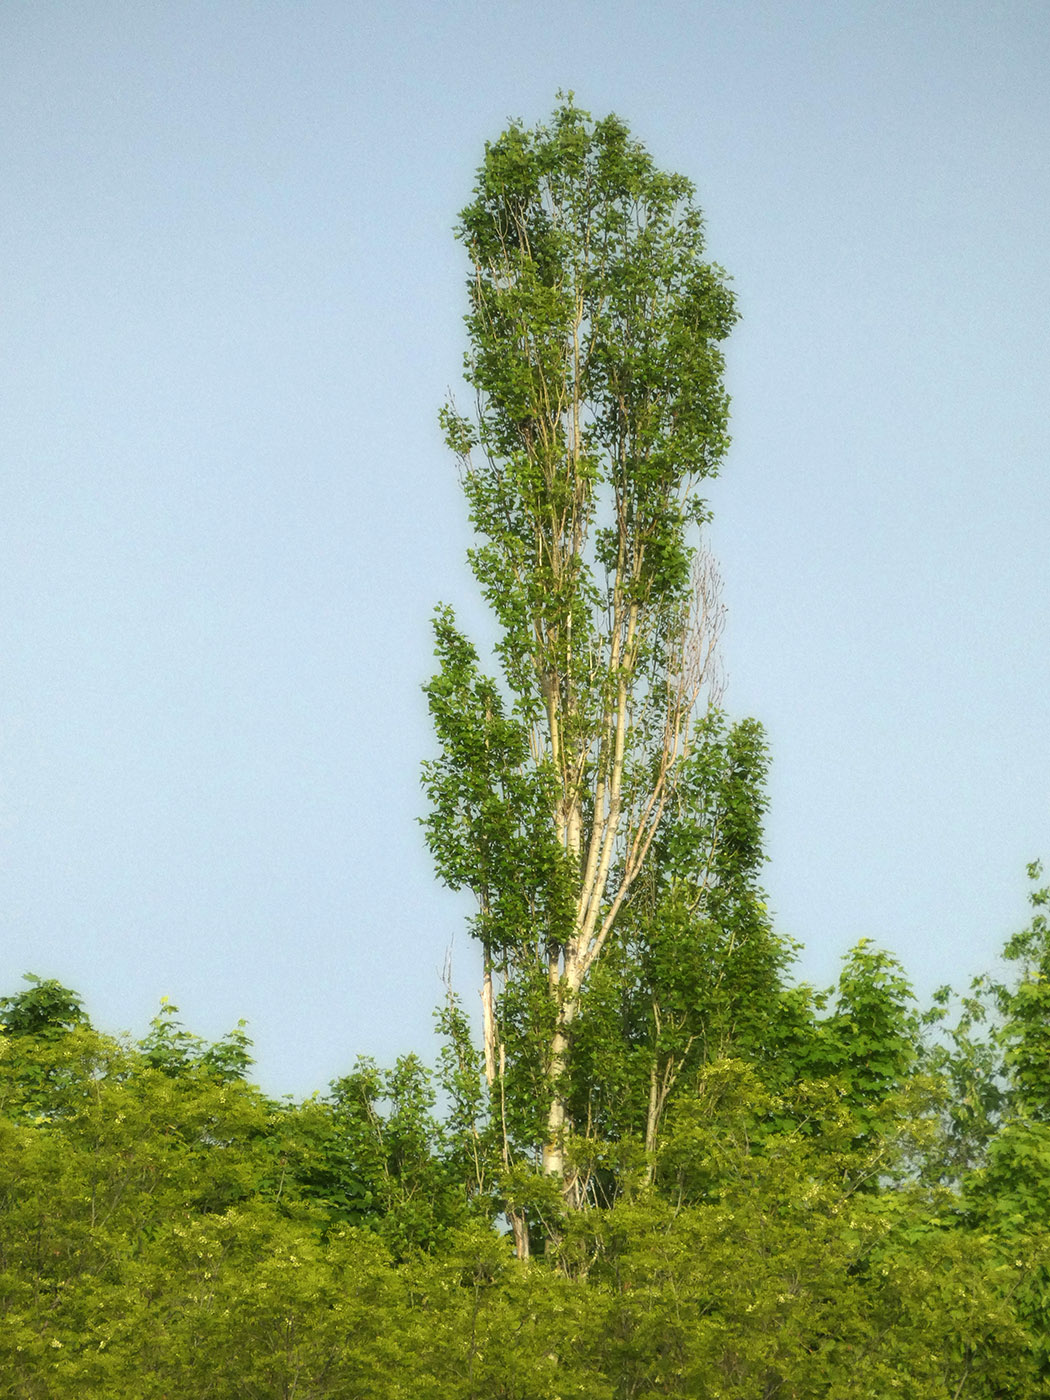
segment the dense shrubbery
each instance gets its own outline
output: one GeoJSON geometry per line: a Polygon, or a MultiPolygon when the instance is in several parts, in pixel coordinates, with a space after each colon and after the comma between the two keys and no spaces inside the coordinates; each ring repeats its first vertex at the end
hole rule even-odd
{"type": "Polygon", "coordinates": [[[946,998],[920,1019],[898,968],[868,945],[855,950],[828,1001],[782,982],[784,1036],[776,1053],[750,1044],[693,1065],[669,1096],[655,1153],[638,1134],[574,1136],[568,1156],[589,1187],[581,1207],[567,1210],[561,1193],[527,1160],[505,1166],[482,1121],[463,1120],[464,1065],[451,1036],[442,1074],[450,1112],[436,1116],[431,1074],[411,1056],[386,1073],[364,1061],[323,1098],[275,1103],[245,1081],[249,1049],[242,1030],[213,1046],[186,1034],[168,1005],[141,1044],[121,1043],[91,1028],[74,994],[49,981],[2,1000],[0,1051],[0,1395],[14,1397],[412,1397],[858,1397],[1034,1397],[1047,1393],[1046,1281],[1050,1264],[1050,1074],[1044,1062],[1044,971],[1050,945],[1039,892],[1034,923],[1006,948],[1021,970],[1011,984],[979,984],[951,1034],[919,1026],[944,1019],[946,998]],[[534,1258],[516,1260],[504,1213],[509,1201],[527,1217],[534,1258]]]}

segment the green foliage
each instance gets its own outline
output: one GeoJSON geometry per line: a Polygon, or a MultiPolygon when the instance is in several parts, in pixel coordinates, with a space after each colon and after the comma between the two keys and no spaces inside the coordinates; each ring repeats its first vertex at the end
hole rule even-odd
{"type": "Polygon", "coordinates": [[[549,819],[554,792],[547,771],[529,764],[529,732],[517,717],[508,714],[497,685],[480,672],[475,648],[457,631],[449,608],[436,613],[435,625],[440,671],[425,688],[442,753],[440,759],[423,764],[423,783],[432,808],[423,825],[440,876],[451,889],[471,889],[479,903],[473,929],[483,944],[508,958],[535,942],[537,928],[550,939],[572,914],[571,876],[549,819]]]}
{"type": "Polygon", "coordinates": [[[937,1028],[937,1037],[926,1049],[925,1060],[930,1072],[942,1084],[941,1107],[942,1129],[937,1151],[928,1154],[926,1168],[936,1180],[957,1183],[986,1161],[988,1145],[998,1129],[1007,1096],[994,1005],[995,989],[987,975],[974,978],[966,994],[958,999],[955,1024],[947,1026],[946,1019],[956,1000],[948,986],[936,990],[931,1007],[924,1015],[925,1025],[937,1028]]]}
{"type": "MultiPolygon", "coordinates": [[[[1005,1049],[1004,1062],[1017,1112],[1041,1122],[1050,1122],[1050,922],[1045,911],[1050,905],[1050,887],[1034,888],[1029,897],[1034,913],[1028,926],[1008,941],[1003,956],[1018,965],[1018,975],[1013,988],[997,988],[999,1008],[1004,1020],[1002,1040],[1005,1049]]],[[[1042,873],[1041,866],[1034,862],[1028,869],[1029,879],[1038,881],[1042,873]]]]}
{"type": "Polygon", "coordinates": [[[910,1073],[920,1060],[920,1024],[911,989],[896,960],[863,939],[848,955],[840,975],[834,1012],[821,1025],[816,1068],[819,1074],[837,1076],[846,1102],[855,1114],[863,1134],[878,1132],[888,1102],[905,1088],[910,1073]]]}
{"type": "MultiPolygon", "coordinates": [[[[692,515],[679,494],[688,481],[714,472],[726,447],[727,400],[721,385],[722,359],[717,347],[736,319],[732,299],[719,273],[703,260],[702,221],[687,179],[661,173],[616,117],[594,123],[568,99],[548,126],[529,131],[515,124],[487,148],[472,204],[463,211],[459,232],[473,263],[466,377],[478,396],[480,410],[474,423],[447,409],[444,420],[450,447],[464,460],[464,484],[475,528],[485,541],[471,560],[506,636],[501,648],[512,690],[524,706],[543,707],[534,667],[533,618],[561,639],[558,649],[567,672],[576,670],[567,627],[570,616],[584,639],[595,635],[587,604],[600,595],[579,551],[559,552],[564,519],[576,533],[599,521],[598,556],[612,574],[622,567],[619,535],[601,515],[601,487],[612,487],[619,509],[632,520],[637,549],[631,586],[640,596],[679,596],[687,583],[690,552],[684,535],[692,515]],[[586,420],[577,424],[569,409],[579,404],[586,420]],[[483,451],[480,465],[469,454],[476,445],[483,451]]],[[[581,671],[576,690],[585,705],[593,688],[581,671]]]]}
{"type": "Polygon", "coordinates": [[[761,727],[751,720],[731,726],[714,711],[699,725],[692,752],[682,767],[674,805],[657,835],[648,869],[635,886],[601,966],[594,969],[573,1030],[574,1120],[615,1141],[632,1134],[653,1149],[660,1117],[677,1092],[704,1063],[733,1046],[737,1052],[762,1057],[768,1035],[768,1006],[779,993],[782,972],[792,954],[773,933],[757,878],[762,862],[761,819],[765,809],[766,751],[761,727]]]}
{"type": "Polygon", "coordinates": [[[0,998],[0,1024],[12,1036],[35,1036],[49,1041],[86,1022],[79,997],[53,979],[44,980],[28,972],[22,979],[30,984],[29,989],[17,995],[0,998]]]}
{"type": "Polygon", "coordinates": [[[435,1095],[429,1073],[415,1055],[401,1057],[392,1070],[384,1071],[363,1057],[352,1072],[334,1083],[326,1100],[313,1099],[285,1115],[285,1170],[288,1191],[320,1208],[328,1225],[351,1224],[375,1231],[399,1257],[416,1248],[433,1248],[452,1227],[466,1218],[470,1206],[462,1155],[447,1148],[453,1134],[433,1116],[435,1095]]]}
{"type": "Polygon", "coordinates": [[[438,1081],[446,1102],[444,1125],[445,1156],[456,1179],[462,1183],[467,1198],[478,1212],[489,1217],[495,1213],[496,1179],[501,1161],[500,1136],[488,1113],[488,1101],[482,1057],[474,1045],[472,1029],[460,1002],[450,990],[445,1004],[437,1014],[438,1027],[442,1037],[438,1081]]]}
{"type": "MultiPolygon", "coordinates": [[[[815,1026],[839,1043],[854,1016],[879,1074],[769,1083],[766,1061],[708,1057],[669,1100],[651,1181],[645,1151],[633,1139],[573,1140],[569,1170],[617,1185],[609,1200],[569,1213],[558,1182],[524,1163],[502,1169],[497,1193],[476,1165],[499,1155],[479,1119],[481,1068],[453,1001],[444,1071],[449,1114],[439,1122],[428,1073],[409,1055],[387,1072],[364,1059],[324,1097],[275,1106],[240,1079],[223,1081],[197,1052],[157,1059],[155,1028],[145,1049],[110,1040],[79,1019],[58,1029],[0,1036],[0,1396],[21,1400],[108,1400],[116,1394],[162,1400],[309,1395],[318,1400],[511,1397],[515,1400],[659,1396],[751,1400],[756,1395],[862,1400],[900,1393],[923,1400],[1034,1400],[1045,1393],[1048,1150],[1043,1123],[1014,1117],[992,1139],[986,1168],[971,1174],[963,1196],[908,1173],[917,1135],[898,1085],[909,1058],[896,1045],[908,1016],[906,992],[890,964],[863,948],[844,971],[839,1006],[815,1026]],[[492,1213],[497,1201],[553,1242],[543,1260],[521,1263],[492,1213]]],[[[178,1027],[177,1044],[201,1045],[178,1027]]]]}
{"type": "Polygon", "coordinates": [[[211,1044],[185,1030],[178,1018],[178,1008],[163,998],[161,1007],[140,1047],[150,1065],[172,1076],[177,1076],[192,1068],[203,1069],[221,1081],[243,1080],[253,1061],[250,1051],[251,1045],[242,1021],[220,1041],[211,1044]]]}

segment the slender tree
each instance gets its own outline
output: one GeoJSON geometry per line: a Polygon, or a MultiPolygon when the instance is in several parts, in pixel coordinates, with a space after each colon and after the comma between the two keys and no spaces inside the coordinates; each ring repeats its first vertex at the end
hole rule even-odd
{"type": "Polygon", "coordinates": [[[712,657],[722,619],[715,570],[697,546],[707,509],[695,488],[716,472],[727,447],[728,406],[720,347],[736,316],[722,270],[705,260],[702,219],[688,179],[661,171],[615,115],[595,123],[568,98],[533,131],[514,123],[486,151],[472,199],[457,230],[471,261],[466,378],[476,399],[472,415],[448,405],[442,414],[447,443],[457,456],[476,540],[469,562],[498,624],[499,680],[486,675],[448,608],[436,614],[438,672],[427,688],[440,754],[423,769],[431,809],[424,825],[439,873],[450,886],[474,891],[483,961],[484,1068],[505,1143],[541,1143],[543,1170],[561,1181],[571,1204],[575,1185],[564,1158],[570,1099],[567,1071],[571,1030],[585,986],[649,860],[691,754],[695,727],[717,689],[712,657]]]}

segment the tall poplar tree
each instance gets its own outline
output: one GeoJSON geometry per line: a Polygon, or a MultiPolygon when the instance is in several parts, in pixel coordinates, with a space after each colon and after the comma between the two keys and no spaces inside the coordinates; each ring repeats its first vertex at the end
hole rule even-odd
{"type": "Polygon", "coordinates": [[[472,414],[448,405],[441,416],[448,444],[457,457],[476,539],[469,562],[498,625],[498,678],[487,675],[447,607],[435,616],[439,671],[427,687],[440,755],[424,766],[428,842],[443,880],[477,897],[473,930],[483,947],[483,1064],[506,1157],[513,1142],[540,1144],[543,1170],[560,1181],[571,1204],[575,1184],[564,1155],[572,1101],[569,1073],[572,1028],[591,975],[658,846],[658,834],[686,800],[695,733],[717,689],[713,658],[722,616],[714,568],[698,546],[707,508],[696,487],[716,472],[727,448],[728,405],[720,346],[737,317],[723,271],[705,259],[702,217],[687,178],[662,172],[615,115],[595,123],[568,98],[535,130],[515,123],[486,148],[474,193],[456,231],[471,260],[465,377],[475,396],[472,414]]]}

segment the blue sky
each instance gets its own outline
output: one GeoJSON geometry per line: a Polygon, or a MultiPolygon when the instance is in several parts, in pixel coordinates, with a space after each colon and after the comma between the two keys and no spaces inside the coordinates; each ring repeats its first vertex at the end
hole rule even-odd
{"type": "Polygon", "coordinates": [[[779,928],[804,943],[800,975],[827,983],[846,947],[868,935],[898,955],[921,991],[980,972],[1025,915],[1025,862],[1050,853],[1050,468],[1050,241],[1050,11],[1040,4],[926,0],[818,3],[314,3],[31,3],[4,5],[0,25],[0,991],[14,991],[27,968],[78,988],[99,1025],[140,1033],[165,994],[193,1029],[214,1036],[247,1017],[263,1085],[275,1092],[320,1090],[360,1053],[432,1052],[431,1018],[450,941],[456,980],[469,997],[475,968],[459,899],[434,882],[420,832],[419,760],[431,747],[421,687],[432,666],[428,616],[442,599],[481,637],[487,626],[463,560],[469,533],[436,412],[460,374],[465,267],[451,231],[484,146],[514,116],[541,121],[564,88],[598,116],[615,109],[663,165],[691,176],[707,216],[710,254],[732,275],[744,318],[728,347],[735,445],[710,497],[729,613],[727,707],[765,722],[773,750],[767,887],[779,928]]]}

